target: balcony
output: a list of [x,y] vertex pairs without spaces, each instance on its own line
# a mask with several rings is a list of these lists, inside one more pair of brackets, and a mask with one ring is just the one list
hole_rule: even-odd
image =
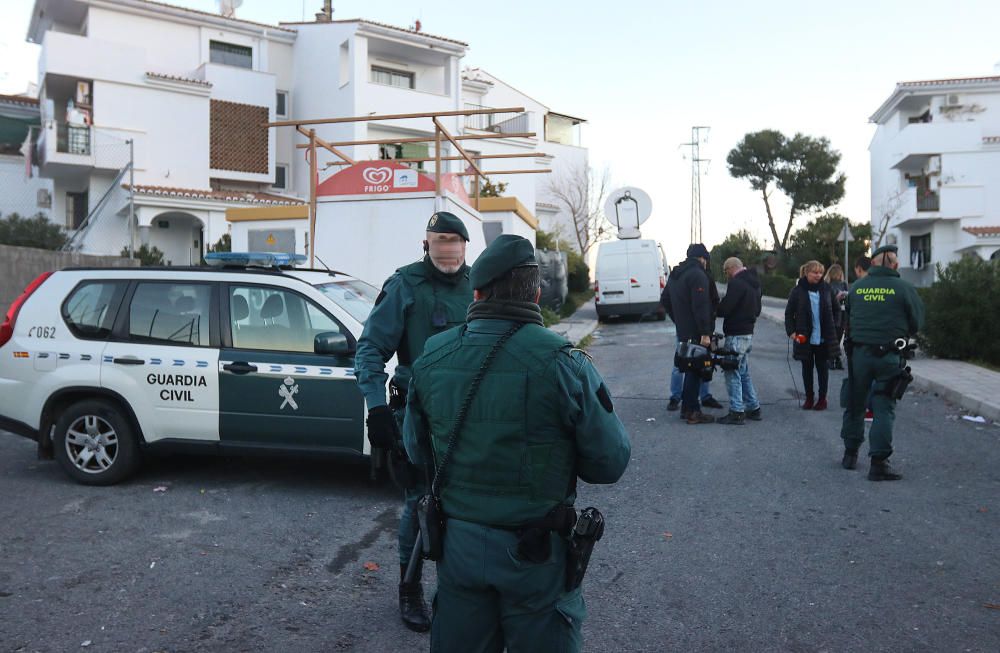
[[915,123],[907,125],[885,146],[889,153],[893,168],[905,171],[918,171],[924,168],[931,157],[952,152],[972,151],[979,150],[982,145],[982,126],[974,122],[945,122]]
[[[505,113],[493,113],[469,115],[465,117],[465,128],[504,134],[526,133],[530,131],[530,115],[525,112],[519,113],[507,112]],[[493,108],[465,102],[465,110],[484,110]]]
[[45,33],[38,61],[39,79],[43,80],[50,74],[87,79],[133,82],[141,78],[145,68],[146,53],[143,49],[119,44],[96,40],[88,37],[58,32],[50,31]]
[[916,198],[916,208],[917,212],[936,212],[940,210],[940,197],[938,193],[929,191],[926,191],[918,194]]

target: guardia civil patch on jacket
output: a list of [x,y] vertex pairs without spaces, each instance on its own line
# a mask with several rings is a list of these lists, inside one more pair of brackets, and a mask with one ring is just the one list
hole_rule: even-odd
[[596,392],[599,401],[602,407],[609,413],[613,412],[614,408],[610,395],[604,383],[602,383]]

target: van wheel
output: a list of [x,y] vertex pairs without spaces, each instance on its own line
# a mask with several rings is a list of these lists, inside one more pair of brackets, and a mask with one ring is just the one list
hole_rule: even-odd
[[116,484],[134,473],[140,463],[140,452],[132,427],[119,409],[111,403],[100,400],[85,400],[72,405],[62,413],[56,423],[53,441],[55,458],[71,478],[82,484],[103,486]]

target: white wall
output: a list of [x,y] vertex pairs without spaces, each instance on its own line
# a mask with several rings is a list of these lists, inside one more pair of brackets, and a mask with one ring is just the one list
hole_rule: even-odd
[[[35,176],[29,179],[25,177],[25,161],[23,157],[18,155],[0,155],[0,215],[5,217],[11,213],[17,213],[23,217],[29,217],[41,213],[51,220],[53,215],[52,209],[39,207],[37,200],[39,190],[47,191],[51,196],[53,192],[53,185],[52,180],[39,177],[36,169]],[[58,214],[55,222],[62,224],[64,214]]]

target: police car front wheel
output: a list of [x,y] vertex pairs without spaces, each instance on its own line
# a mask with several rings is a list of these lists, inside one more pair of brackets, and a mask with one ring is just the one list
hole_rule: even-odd
[[111,403],[99,400],[87,400],[72,405],[61,415],[56,424],[53,442],[55,457],[66,472],[79,483],[90,485],[110,485],[121,481],[134,472],[139,462],[139,451],[131,425],[118,408]]

